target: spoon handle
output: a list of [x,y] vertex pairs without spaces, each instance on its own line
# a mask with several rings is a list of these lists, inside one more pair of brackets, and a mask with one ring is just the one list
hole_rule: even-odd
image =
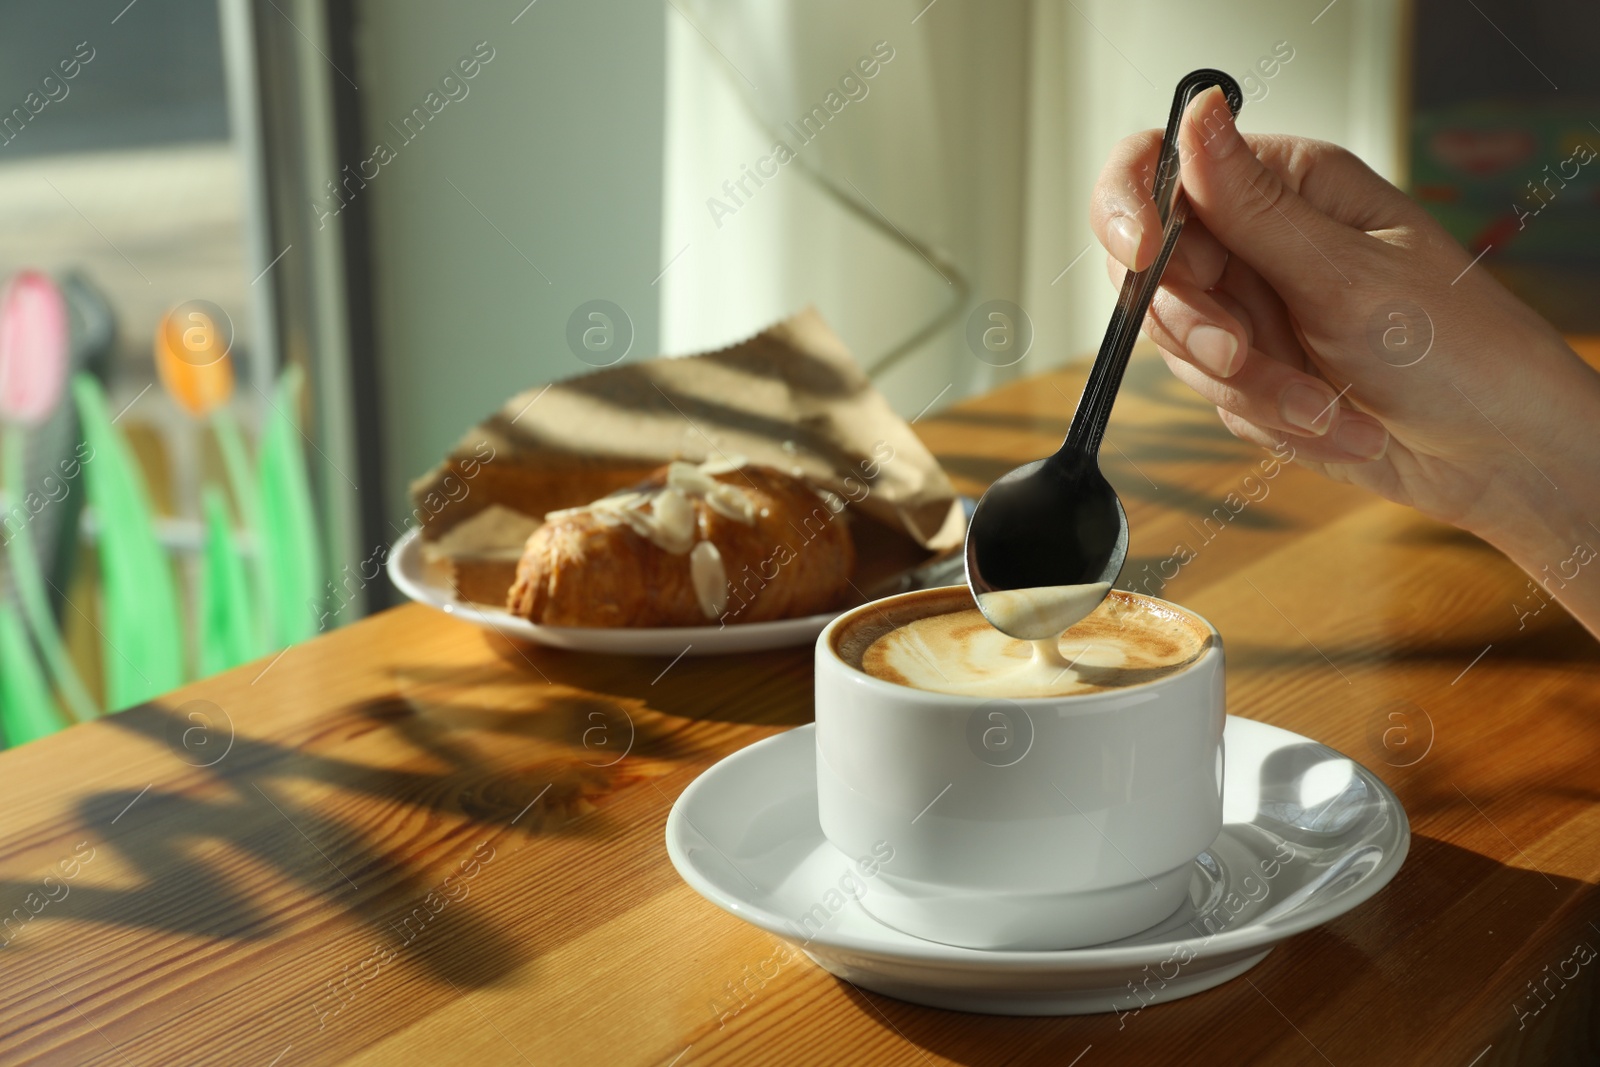
[[1061,460],[1092,459],[1098,452],[1133,345],[1188,216],[1188,205],[1181,192],[1178,129],[1184,112],[1195,97],[1213,85],[1222,88],[1232,113],[1237,114],[1244,100],[1237,82],[1224,72],[1201,68],[1181,78],[1175,93],[1156,166],[1153,196],[1163,228],[1162,245],[1154,262],[1142,272],[1127,272],[1112,316],[1063,445],[1055,457]]

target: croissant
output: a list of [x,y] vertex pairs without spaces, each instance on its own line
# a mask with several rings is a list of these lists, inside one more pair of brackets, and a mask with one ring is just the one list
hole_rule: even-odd
[[576,627],[668,627],[764,621],[815,614],[840,605],[848,591],[856,556],[840,498],[767,466],[673,462],[634,486],[581,507],[550,513],[525,544],[508,597],[508,610],[537,624]]

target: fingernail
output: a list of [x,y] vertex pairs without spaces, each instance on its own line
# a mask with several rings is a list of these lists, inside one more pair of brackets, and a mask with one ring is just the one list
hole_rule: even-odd
[[1214,159],[1221,159],[1229,155],[1242,141],[1235,124],[1233,115],[1223,91],[1217,87],[1212,87],[1201,94],[1190,105],[1188,119],[1201,139],[1207,154]]
[[1297,384],[1288,388],[1282,396],[1280,403],[1281,414],[1285,422],[1303,431],[1319,436],[1326,432],[1334,414],[1336,399],[1331,393],[1308,384]]
[[1118,215],[1108,223],[1108,241],[1110,245],[1109,251],[1130,270],[1137,268],[1141,231],[1131,218],[1125,215]]
[[1390,436],[1380,424],[1366,420],[1345,418],[1333,435],[1333,442],[1342,450],[1369,460],[1378,459],[1385,454]]
[[1191,355],[1208,370],[1222,377],[1227,377],[1234,373],[1234,360],[1238,350],[1238,343],[1231,332],[1209,325],[1199,325],[1192,329],[1186,338],[1186,345]]

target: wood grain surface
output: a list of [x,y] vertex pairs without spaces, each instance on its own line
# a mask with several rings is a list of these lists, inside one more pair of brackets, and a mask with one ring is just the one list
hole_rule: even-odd
[[[829,1064],[1414,1064],[1591,1063],[1599,1060],[1600,660],[1594,640],[1553,606],[1530,616],[1527,578],[1478,540],[1292,466],[1264,474],[1265,453],[1229,438],[1210,411],[1143,354],[1132,365],[1103,454],[1134,531],[1124,583],[1185,603],[1213,621],[1227,640],[1229,712],[1297,730],[1357,758],[1395,788],[1413,821],[1412,853],[1394,882],[1363,907],[1285,943],[1242,980],[1134,1015],[1015,1020],[925,1009],[855,989],[798,956],[769,978],[743,981],[780,950],[777,941],[698,898],[670,867],[662,836],[671,801],[719,757],[811,718],[811,649],[678,661],[577,654],[520,646],[419,606],[402,607],[149,704],[0,755],[0,1062],[108,1064]],[[1020,382],[915,424],[966,492],[1060,441],[1084,375],[1081,367]]]

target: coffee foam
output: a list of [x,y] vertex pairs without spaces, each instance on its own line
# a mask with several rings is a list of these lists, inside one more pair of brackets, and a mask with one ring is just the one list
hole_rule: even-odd
[[864,606],[835,632],[833,647],[845,662],[879,679],[928,691],[989,698],[1030,698],[1090,693],[1143,684],[1183,670],[1210,646],[1210,630],[1195,617],[1150,598],[1114,590],[1098,608],[1057,639],[1034,642],[1010,637],[989,625],[964,585],[903,598],[886,607]]

